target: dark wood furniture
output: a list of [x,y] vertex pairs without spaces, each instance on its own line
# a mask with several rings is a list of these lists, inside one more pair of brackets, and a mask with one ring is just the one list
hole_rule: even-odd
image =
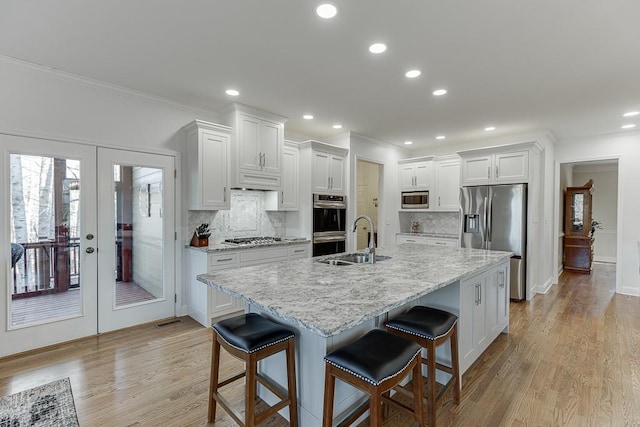
[[[282,409],[288,406],[290,419],[289,424],[294,427],[298,427],[297,398],[295,368],[295,337],[294,332],[255,313],[249,313],[221,321],[213,325],[214,334],[209,395],[208,422],[215,421],[216,405],[220,404],[239,426],[254,427]],[[257,372],[259,361],[282,351],[286,351],[287,375],[287,391],[283,390],[279,384]],[[240,379],[246,376],[245,395],[245,416],[233,409],[231,404],[217,391],[222,387]],[[219,378],[220,355],[221,347],[235,357],[245,362],[246,370],[221,382]],[[281,401],[256,415],[257,381],[281,399]]]
[[[454,404],[458,405],[460,401],[460,379],[457,332],[457,323],[458,317],[446,311],[424,306],[415,306],[407,312],[386,323],[387,331],[413,341],[427,350],[427,358],[422,357],[421,362],[427,366],[427,419],[429,427],[435,427],[437,410],[438,405],[449,390],[453,390]],[[436,348],[446,343],[449,340],[452,359],[450,367],[436,361]],[[436,370],[445,372],[451,376],[448,382],[437,391]]]
[[590,274],[592,266],[593,254],[593,246],[594,240],[591,235],[592,211],[592,201],[593,181],[589,180],[584,186],[567,188],[565,197],[564,246],[564,270],[574,272]]

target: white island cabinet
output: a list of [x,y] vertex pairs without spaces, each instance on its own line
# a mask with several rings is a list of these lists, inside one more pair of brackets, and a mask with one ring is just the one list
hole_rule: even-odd
[[[459,316],[461,372],[465,370],[501,332],[508,332],[509,252],[504,252],[410,244],[378,248],[377,253],[391,258],[372,264],[337,266],[321,263],[323,257],[244,268],[232,271],[226,270],[198,276],[198,280],[244,301],[248,311],[259,313],[296,331],[296,371],[298,378],[299,425],[313,427],[322,425],[324,381],[324,356],[334,349],[360,337],[373,328],[383,328],[386,320],[418,304],[444,308]],[[334,410],[340,423],[352,408],[367,400],[367,395],[341,382],[336,382]],[[284,386],[286,381],[284,354],[277,354],[263,361],[259,370]],[[272,405],[277,399],[262,387],[259,396]],[[446,363],[447,353],[437,354],[438,359]],[[288,419],[288,410],[279,413]],[[482,283],[482,290],[478,290],[476,283]]]

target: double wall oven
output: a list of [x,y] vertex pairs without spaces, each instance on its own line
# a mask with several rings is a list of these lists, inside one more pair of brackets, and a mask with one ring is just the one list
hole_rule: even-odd
[[347,205],[345,196],[318,194],[314,194],[313,199],[313,256],[327,255],[344,252],[346,247],[346,211]]

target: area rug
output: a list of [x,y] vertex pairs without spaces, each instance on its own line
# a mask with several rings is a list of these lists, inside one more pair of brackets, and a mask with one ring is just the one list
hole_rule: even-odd
[[29,426],[66,427],[79,426],[78,422],[69,378],[65,378],[8,396],[0,397],[0,427],[24,427]]

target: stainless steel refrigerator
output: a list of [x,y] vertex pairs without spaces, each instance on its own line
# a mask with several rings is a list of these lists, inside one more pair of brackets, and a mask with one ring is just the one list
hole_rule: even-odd
[[509,251],[514,253],[510,265],[510,298],[516,300],[521,300],[525,298],[526,280],[526,246],[527,184],[516,184],[512,185],[502,185],[467,187],[461,187],[460,199],[462,211],[461,247]]

